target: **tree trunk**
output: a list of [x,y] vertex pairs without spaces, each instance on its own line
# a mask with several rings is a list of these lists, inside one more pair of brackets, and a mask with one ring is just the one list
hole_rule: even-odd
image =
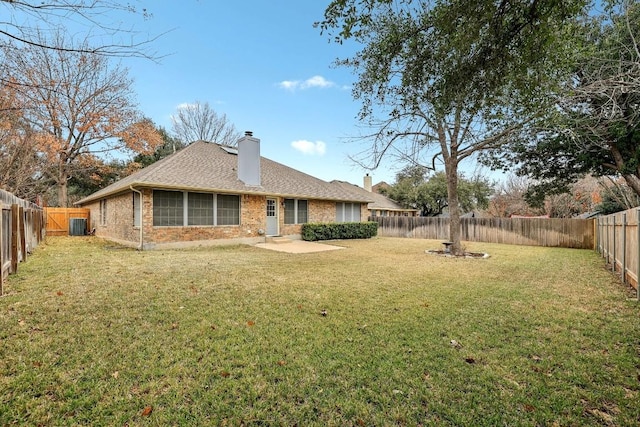
[[629,186],[635,193],[636,195],[640,196],[640,180],[636,175],[628,174],[623,174],[623,176],[626,182]]
[[458,186],[457,159],[450,157],[445,162],[445,169],[447,180],[448,204],[450,219],[449,239],[452,243],[451,250],[452,254],[456,256],[460,256],[464,254],[460,239],[460,212],[458,196]]
[[58,206],[61,207],[68,207],[68,190],[66,174],[62,175],[64,176],[59,176],[57,184]]

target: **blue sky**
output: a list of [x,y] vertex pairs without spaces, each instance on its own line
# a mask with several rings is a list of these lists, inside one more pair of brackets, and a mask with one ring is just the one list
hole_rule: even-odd
[[[130,71],[141,110],[157,124],[171,129],[170,117],[179,105],[196,101],[207,102],[219,113],[224,113],[240,132],[251,130],[261,141],[261,155],[325,180],[339,179],[361,185],[365,171],[347,158],[365,149],[362,142],[348,141],[360,132],[356,117],[360,104],[352,99],[351,86],[356,76],[347,68],[335,68],[332,64],[337,57],[348,56],[355,48],[328,42],[328,37],[313,27],[313,22],[321,19],[327,2],[283,0],[234,2],[186,0],[178,1],[145,2],[154,17],[145,21],[130,16],[136,29],[154,35],[169,31],[154,42],[152,49],[166,56],[157,64],[147,60],[125,58],[121,61]],[[383,180],[391,183],[401,165],[388,164],[371,173],[375,182]]]

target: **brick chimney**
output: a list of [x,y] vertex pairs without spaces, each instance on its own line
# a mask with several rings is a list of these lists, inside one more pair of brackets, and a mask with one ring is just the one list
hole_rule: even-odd
[[253,137],[253,133],[250,131],[246,131],[244,136],[238,140],[238,179],[242,181],[247,185],[252,186],[260,186],[261,182],[260,178],[261,174],[260,169],[260,140]]
[[372,192],[372,177],[367,173],[364,178],[364,189],[369,192]]

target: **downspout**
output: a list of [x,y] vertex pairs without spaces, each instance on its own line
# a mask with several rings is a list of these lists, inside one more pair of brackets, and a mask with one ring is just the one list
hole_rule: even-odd
[[134,192],[139,194],[140,198],[140,230],[139,241],[138,250],[142,251],[143,249],[143,196],[142,192],[136,189],[131,185],[130,184],[130,189]]

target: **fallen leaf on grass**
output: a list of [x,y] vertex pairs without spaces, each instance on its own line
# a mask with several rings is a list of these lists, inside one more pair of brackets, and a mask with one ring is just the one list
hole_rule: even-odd
[[284,360],[281,360],[277,362],[279,366],[283,366],[287,364],[286,363]]
[[468,364],[472,364],[476,363],[476,360],[472,357],[467,357],[466,359],[465,357],[465,362],[470,363]]
[[116,379],[118,379],[119,375],[119,371],[116,371],[112,373],[111,376]]
[[152,406],[148,406],[144,408],[141,414],[143,416],[150,416],[153,410],[153,408]]
[[63,292],[61,291],[57,291],[57,296],[62,296],[63,294]]
[[19,319],[18,322],[18,323],[20,326],[24,326],[25,325],[25,321],[23,319]]
[[250,327],[255,325],[255,322],[253,321],[249,321],[248,320],[247,325]]
[[224,378],[228,378],[230,375],[230,373],[226,371],[223,371],[219,374]]
[[173,330],[177,329],[178,325],[177,323],[172,323],[171,328]]
[[452,347],[457,349],[462,348],[462,345],[454,339],[453,338],[450,342],[450,344]]
[[535,407],[531,405],[527,404],[524,405],[524,410],[527,412],[533,412],[535,411]]
[[34,361],[33,364],[33,366],[37,368],[42,366],[42,363],[38,361]]

